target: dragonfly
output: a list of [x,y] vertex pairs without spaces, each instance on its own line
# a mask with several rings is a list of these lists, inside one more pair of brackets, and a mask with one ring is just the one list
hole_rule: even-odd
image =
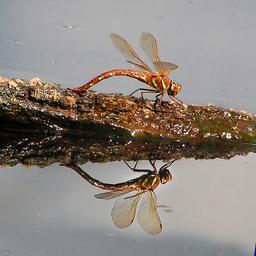
[[132,67],[132,69],[114,69],[103,73],[99,75],[83,85],[82,86],[70,89],[71,91],[79,93],[83,93],[96,84],[105,79],[109,78],[113,76],[127,76],[138,80],[149,85],[152,89],[139,88],[129,95],[131,95],[138,91],[141,91],[141,97],[143,100],[143,93],[157,93],[156,98],[160,104],[164,96],[168,95],[170,99],[175,101],[181,104],[182,102],[175,97],[181,89],[181,85],[175,81],[171,79],[167,76],[174,70],[178,68],[178,66],[174,64],[167,62],[161,60],[158,53],[158,49],[157,42],[155,38],[151,33],[147,32],[143,32],[140,37],[139,43],[142,49],[149,59],[153,65],[155,71],[148,66],[138,55],[133,49],[127,41],[119,35],[112,33],[111,36],[112,41],[116,49],[123,55],[126,60]]
[[[112,219],[115,226],[121,229],[130,226],[134,220],[138,203],[142,197],[142,201],[137,214],[137,218],[140,225],[144,231],[152,235],[155,235],[161,232],[162,228],[161,220],[157,211],[157,202],[156,195],[154,191],[160,184],[164,184],[172,179],[172,176],[168,168],[175,160],[173,160],[163,165],[158,171],[155,164],[156,160],[152,161],[150,159],[150,163],[153,169],[137,169],[138,160],[133,168],[125,161],[126,165],[132,170],[136,172],[146,172],[139,177],[121,183],[113,184],[103,183],[93,178],[76,165],[71,163],[65,165],[74,170],[90,183],[95,186],[105,190],[109,190],[110,191],[94,195],[98,199],[103,199],[108,200],[117,198],[111,212]],[[133,192],[133,195],[128,194]]]

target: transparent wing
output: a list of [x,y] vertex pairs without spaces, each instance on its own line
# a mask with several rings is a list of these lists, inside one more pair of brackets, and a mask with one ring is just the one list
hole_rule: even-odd
[[161,61],[159,57],[158,52],[157,42],[155,38],[151,33],[147,32],[143,32],[141,35],[140,40],[140,45],[142,49],[147,56],[153,64],[155,62],[159,62]]
[[129,226],[130,226],[134,219],[138,202],[142,194],[138,192],[136,196],[128,197],[121,197],[117,199],[113,208],[112,209],[111,214],[113,222],[118,228],[125,228]]
[[141,226],[146,232],[150,234],[155,235],[161,232],[162,228],[162,226],[160,218],[157,211],[157,202],[155,193],[152,191],[148,191],[144,196],[139,210],[137,215],[138,221]]
[[155,62],[153,63],[157,71],[161,73],[162,74],[168,75],[170,72],[178,68],[178,66],[174,64],[168,62],[160,61],[159,62]]
[[158,49],[157,42],[155,38],[152,34],[148,32],[145,32],[141,34],[140,41],[140,45],[145,54],[147,55],[150,60],[153,64],[156,70],[161,74],[167,75],[173,70],[177,68],[178,67],[174,64],[166,62],[161,61],[161,60],[158,53]]
[[130,192],[131,191],[107,191],[109,192],[100,193],[95,195],[96,198],[99,199],[103,199],[108,200],[121,196]]
[[140,58],[130,45],[125,39],[120,36],[116,34],[112,33],[111,36],[112,41],[116,49],[123,55],[126,60],[133,68],[151,72],[153,72]]

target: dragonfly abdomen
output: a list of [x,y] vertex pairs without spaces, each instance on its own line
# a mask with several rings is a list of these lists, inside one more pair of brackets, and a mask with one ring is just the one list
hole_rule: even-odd
[[147,72],[133,70],[127,69],[114,69],[116,70],[111,70],[103,73],[96,77],[80,87],[71,89],[72,91],[76,92],[81,93],[86,91],[93,86],[103,80],[109,78],[113,76],[126,76],[134,78],[138,80],[147,84],[151,84],[152,82],[152,76]]

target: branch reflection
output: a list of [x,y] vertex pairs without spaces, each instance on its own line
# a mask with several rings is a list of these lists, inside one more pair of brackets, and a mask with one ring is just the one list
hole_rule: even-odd
[[111,214],[113,222],[120,229],[130,226],[134,220],[136,213],[137,205],[142,197],[142,200],[137,215],[138,222],[145,232],[155,235],[161,232],[162,228],[161,220],[157,211],[157,199],[154,191],[160,184],[164,184],[172,179],[172,176],[168,168],[175,160],[170,161],[162,166],[158,170],[156,166],[156,160],[152,161],[149,159],[152,169],[141,169],[137,168],[138,160],[132,168],[125,160],[125,164],[134,172],[144,172],[144,174],[134,179],[129,180],[125,182],[114,184],[104,183],[93,178],[75,164],[71,163],[65,165],[75,171],[91,184],[96,187],[109,191],[95,195],[96,198],[108,200],[110,199],[117,198],[117,199],[112,209]]

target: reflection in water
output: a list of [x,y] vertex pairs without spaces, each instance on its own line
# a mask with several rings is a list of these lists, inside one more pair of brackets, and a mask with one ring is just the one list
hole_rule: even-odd
[[[117,199],[111,212],[112,219],[115,225],[119,228],[125,228],[131,225],[135,217],[137,205],[141,197],[143,197],[137,216],[139,224],[144,230],[146,232],[153,235],[160,233],[162,229],[161,221],[157,211],[157,199],[154,191],[158,186],[160,184],[164,184],[172,179],[172,176],[168,169],[168,168],[175,160],[163,165],[158,171],[155,164],[156,160],[152,161],[148,160],[153,168],[152,170],[148,169],[138,169],[137,166],[138,160],[133,168],[125,161],[126,165],[132,170],[136,172],[146,172],[146,173],[134,179],[129,180],[125,182],[114,184],[103,183],[91,177],[79,167],[75,164],[71,163],[65,165],[78,173],[91,184],[102,189],[109,190],[109,191],[95,195],[96,198],[108,200],[110,199],[117,198]],[[131,192],[135,192],[134,194],[126,195]]]

